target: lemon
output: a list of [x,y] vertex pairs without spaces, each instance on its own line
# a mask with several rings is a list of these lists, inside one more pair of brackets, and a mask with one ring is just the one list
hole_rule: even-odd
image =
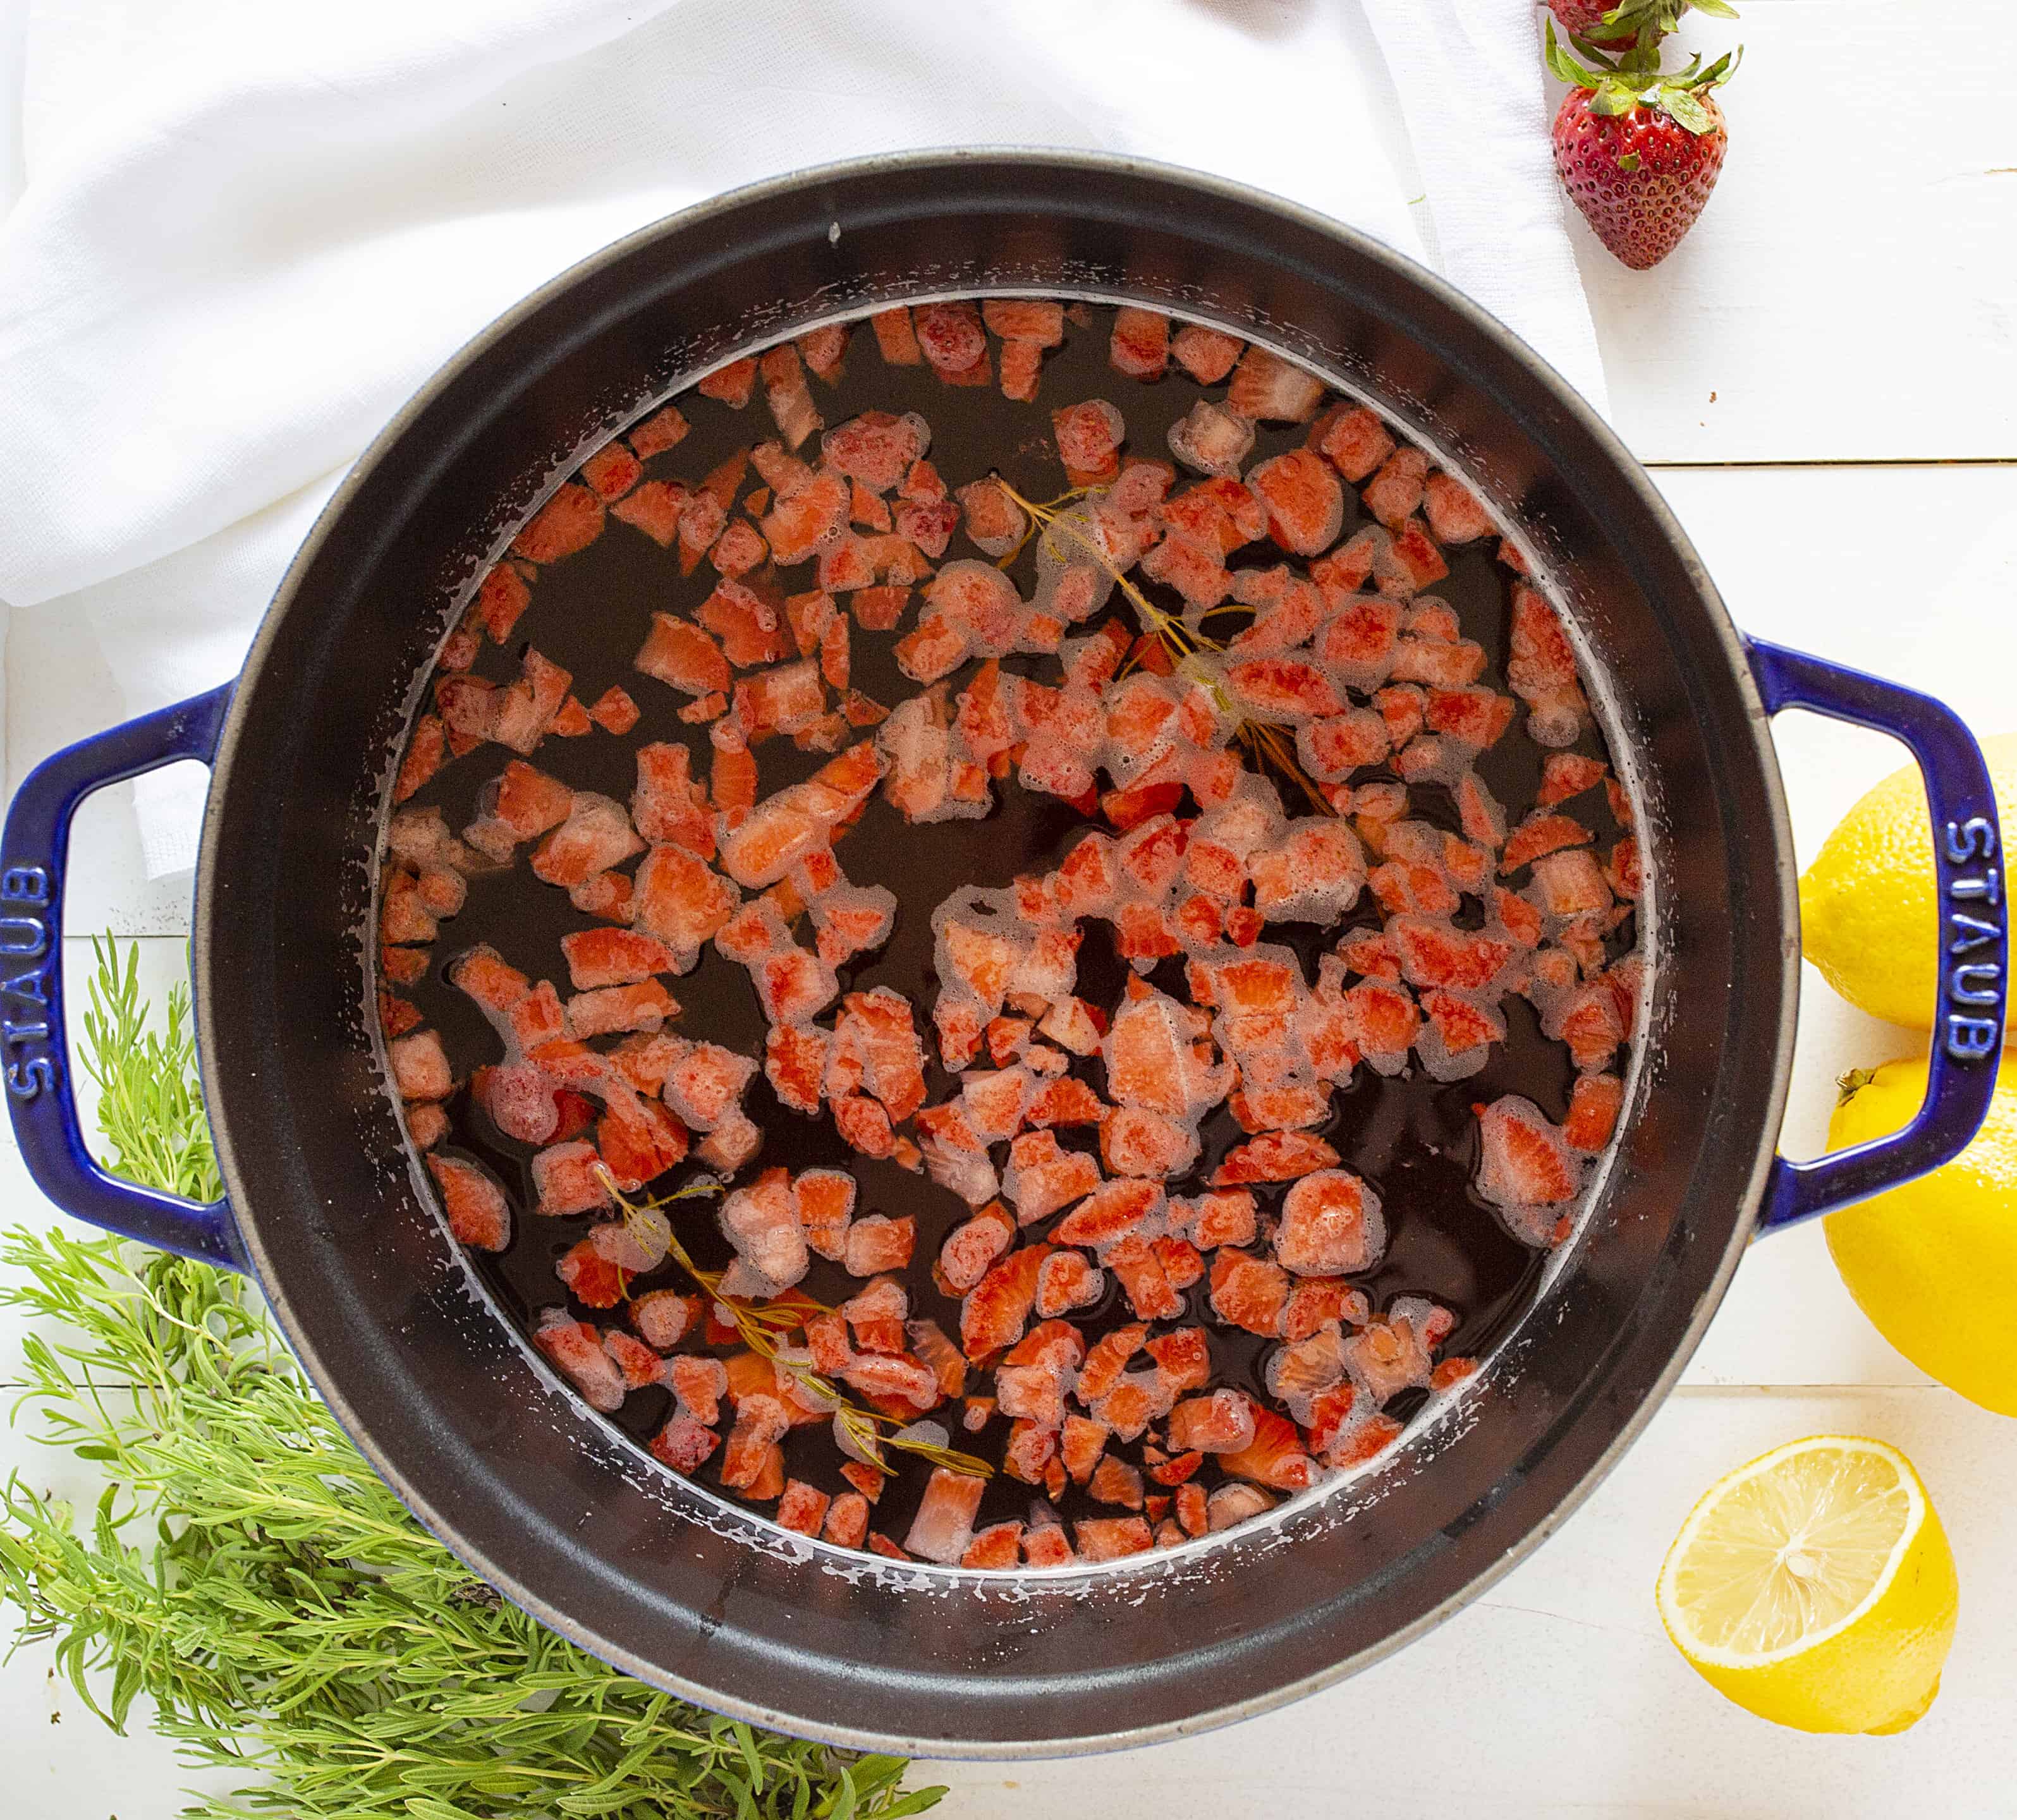
[[[1835,827],[1799,883],[1802,951],[1843,997],[1876,1018],[1925,1029],[1933,1026],[1937,1008],[1936,971],[1939,929],[1932,827],[1922,782],[1917,768],[1907,767],[1888,777],[1866,794]],[[1984,740],[1983,746],[2003,825],[2017,829],[2017,733]]]
[[1956,1624],[1958,1587],[1952,1555],[1929,1494],[1909,1460],[1882,1441],[1823,1435],[1784,1444],[1723,1477],[1701,1497],[1681,1529],[1662,1569],[1656,1595],[1669,1637],[1695,1670],[1731,1701],[1773,1722],[1813,1732],[1897,1732],[1915,1723],[1934,1699]]
[[[2010,1084],[1998,1079],[1987,1118],[1963,1155],[1933,1173],[1827,1216],[1824,1223],[1830,1253],[1850,1294],[1884,1336],[1914,1364],[1972,1400],[2000,1414],[2017,1416],[2017,1069]],[[1925,1097],[1929,1064],[1921,1057],[1845,1077],[1845,1097],[1830,1120],[1829,1146],[1836,1149],[1888,1134],[1907,1124]]]

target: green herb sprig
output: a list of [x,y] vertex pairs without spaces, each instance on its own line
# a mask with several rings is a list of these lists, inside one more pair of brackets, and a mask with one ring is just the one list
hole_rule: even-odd
[[[713,1299],[713,1306],[731,1319],[745,1346],[778,1371],[788,1374],[818,1402],[831,1409],[858,1458],[886,1476],[894,1473],[883,1449],[894,1448],[964,1476],[990,1479],[994,1468],[976,1456],[902,1433],[908,1424],[863,1407],[849,1400],[843,1389],[806,1360],[788,1357],[778,1344],[777,1335],[802,1330],[809,1316],[835,1311],[809,1296],[796,1296],[791,1301],[757,1303],[723,1293],[723,1274],[699,1267],[674,1233],[669,1233],[667,1253]],[[682,1199],[721,1191],[717,1183],[693,1183],[666,1196],[640,1204],[627,1198],[608,1167],[598,1163],[594,1171],[626,1223],[634,1224],[636,1216]]]
[[[111,1482],[85,1526],[16,1474],[0,1494],[0,1598],[21,1615],[16,1645],[53,1640],[59,1667],[93,1712],[120,1731],[141,1695],[155,1702],[154,1724],[193,1766],[242,1771],[248,1785],[229,1800],[197,1799],[184,1812],[195,1820],[892,1820],[934,1807],[944,1789],[902,1790],[904,1763],[774,1736],[687,1705],[622,1674],[546,1631],[476,1579],[410,1517],[353,1447],[295,1368],[249,1285],[236,1275],[116,1241],[16,1229],[0,1251],[26,1281],[0,1297],[60,1327],[28,1335],[23,1351],[41,1438],[99,1465]],[[171,995],[165,1035],[148,1035],[132,956],[122,971],[110,946],[100,949],[85,1034],[114,1167],[124,1176],[204,1199],[221,1191],[196,1082],[186,993]]]

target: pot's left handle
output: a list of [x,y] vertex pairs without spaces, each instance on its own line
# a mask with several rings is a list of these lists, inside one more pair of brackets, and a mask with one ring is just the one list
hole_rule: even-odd
[[1799,707],[1889,734],[1907,746],[1921,769],[1930,811],[1939,909],[1938,988],[1926,1097],[1918,1114],[1900,1132],[1807,1162],[1775,1158],[1757,1224],[1759,1233],[1797,1223],[1926,1174],[1959,1154],[1973,1138],[1990,1109],[2002,1054],[2008,981],[2004,850],[1995,796],[1981,748],[1957,715],[1940,701],[1874,676],[1755,639],[1748,642],[1752,669],[1768,715]]
[[9,1115],[27,1171],[51,1201],[78,1218],[153,1246],[240,1270],[247,1264],[227,1202],[200,1204],[114,1177],[94,1162],[83,1142],[71,1083],[61,963],[64,878],[72,819],[82,800],[97,789],[181,760],[212,761],[233,690],[229,684],[72,745],[38,765],[13,798],[0,845],[0,1042]]

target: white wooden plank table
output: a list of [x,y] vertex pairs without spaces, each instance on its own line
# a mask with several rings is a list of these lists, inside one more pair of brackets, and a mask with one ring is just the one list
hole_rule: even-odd
[[[1023,1820],[1069,1812],[1142,1820],[1340,1812],[1369,1797],[1508,1815],[1784,1817],[2017,1815],[2009,1761],[2017,1689],[2017,1429],[1928,1382],[1861,1319],[1810,1228],[1755,1249],[1679,1390],[1615,1473],[1562,1531],[1482,1600],[1400,1656],[1326,1695],[1229,1731],[1124,1757],[1047,1764],[920,1766],[955,1789],[944,1810],[965,1820]],[[1580,236],[1618,426],[1694,537],[1740,625],[1945,694],[1986,734],[2017,723],[2017,116],[2002,95],[2017,52],[2017,8],[1978,8],[1963,22],[1936,0],[1749,0],[1741,31],[1750,56],[1727,102],[1736,142],[1718,194],[1694,236],[1654,274],[1627,274]],[[1896,1739],[1809,1739],[1752,1721],[1698,1683],[1662,1636],[1650,1593],[1661,1555],[1691,1501],[1717,1474],[1775,1442],[1825,1429],[1873,1433],[1905,1447],[1927,1477],[1954,1542],[1964,1589],[1961,1629],[1940,1699],[1919,1727]],[[192,1779],[157,1739],[109,1739],[31,1650],[0,1670],[0,1744],[8,1820],[164,1820]],[[15,612],[8,645],[7,775],[121,715],[117,694],[54,613]],[[146,975],[164,989],[182,968],[187,881],[145,881],[128,813],[110,792],[80,830],[70,928],[145,936]],[[1820,1148],[1836,1074],[1911,1051],[1915,1038],[1854,1013],[1809,971],[1785,1148],[1795,1155]],[[1779,723],[1780,751],[1803,863],[1850,801],[1900,760],[1882,739],[1796,715]],[[0,1429],[0,1467],[81,1494],[90,1486],[74,1464]],[[54,1218],[1,1147],[9,1219]],[[0,1386],[13,1374],[13,1317],[0,1314]],[[1695,24],[1697,41],[1721,45],[1726,27]]]

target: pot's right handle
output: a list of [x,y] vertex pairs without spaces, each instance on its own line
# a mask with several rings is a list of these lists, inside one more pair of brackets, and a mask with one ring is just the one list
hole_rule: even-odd
[[1911,749],[1924,779],[1932,825],[1938,900],[1941,907],[1937,1000],[1926,1098],[1911,1123],[1896,1133],[1802,1163],[1775,1158],[1757,1231],[1776,1230],[1885,1191],[1939,1167],[1966,1148],[1988,1112],[2001,1060],[2006,1007],[2007,941],[2001,838],[1996,802],[1982,751],[1961,719],[1940,701],[1885,680],[1760,640],[1748,640],[1752,669],[1768,715],[1799,707],[1892,735]]
[[163,1249],[233,1268],[247,1267],[228,1202],[201,1204],[114,1177],[93,1162],[83,1142],[70,1079],[61,960],[65,870],[72,819],[82,800],[99,788],[186,759],[208,764],[215,755],[233,690],[228,685],[72,745],[42,762],[23,784],[9,807],[0,848],[0,1035],[8,1107],[16,1141],[29,1173],[49,1200],[79,1219]]

